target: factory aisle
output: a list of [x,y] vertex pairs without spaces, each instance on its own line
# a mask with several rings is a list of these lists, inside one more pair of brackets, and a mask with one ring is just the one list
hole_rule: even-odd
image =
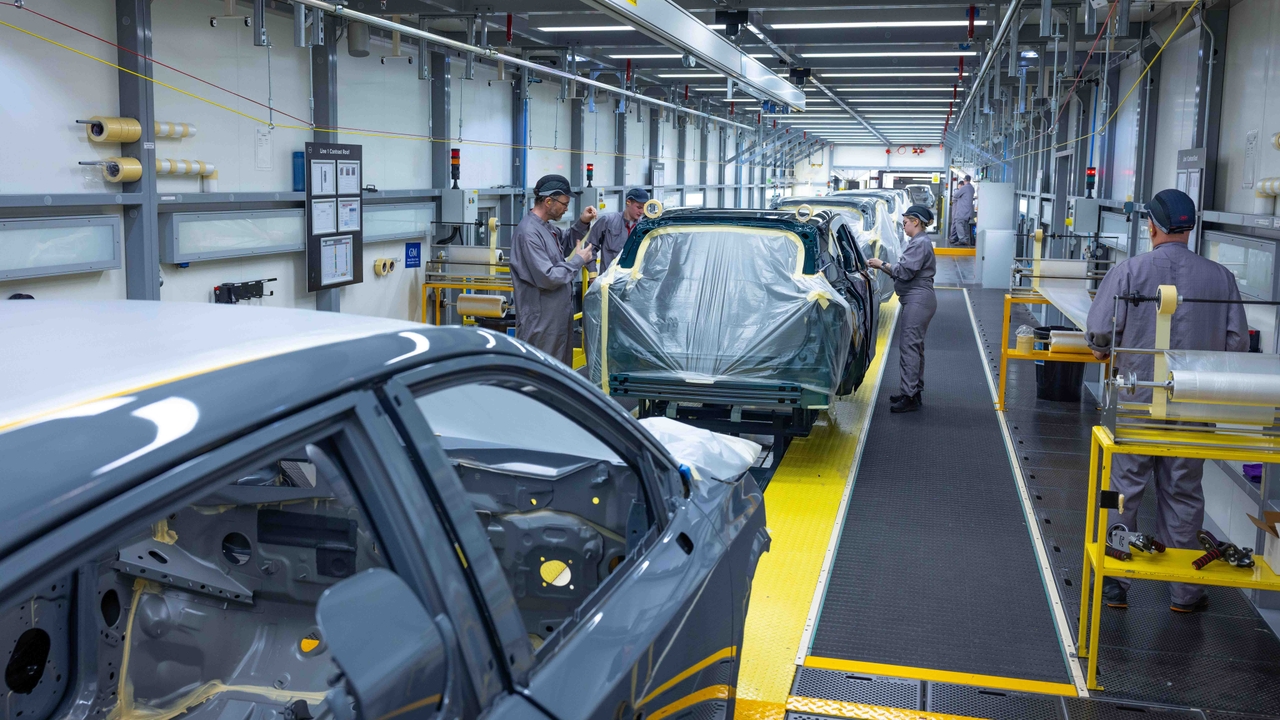
[[1076,695],[1044,584],[977,345],[963,290],[938,290],[938,311],[927,334],[924,410],[904,415],[890,414],[888,396],[896,391],[898,352],[891,352],[849,505],[805,667],[1067,695]]

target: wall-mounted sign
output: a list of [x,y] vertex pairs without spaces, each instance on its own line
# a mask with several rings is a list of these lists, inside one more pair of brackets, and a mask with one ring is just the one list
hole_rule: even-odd
[[307,213],[307,287],[309,292],[363,282],[361,175],[362,171],[362,147],[357,145],[307,142],[305,152],[308,169],[306,191]]

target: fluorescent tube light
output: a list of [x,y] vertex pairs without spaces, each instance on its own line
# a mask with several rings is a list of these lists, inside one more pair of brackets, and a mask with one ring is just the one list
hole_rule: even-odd
[[[958,73],[954,71],[949,72],[911,72],[889,73],[843,72],[820,72],[821,76],[825,78],[847,78],[851,77],[864,78],[887,78],[910,77],[947,77],[952,78],[957,77]],[[972,73],[966,72],[962,74],[967,77]]]
[[555,33],[572,32],[600,32],[623,31],[632,31],[635,27],[628,25],[607,25],[605,26],[547,26],[535,28],[539,31]]
[[812,58],[865,58],[888,57],[944,57],[977,56],[977,51],[967,51],[958,50],[954,51],[894,51],[872,52],[843,52],[821,53],[802,53],[801,57]]
[[681,54],[631,54],[625,53],[623,54],[615,54],[609,55],[610,58],[617,59],[679,59],[685,56]]
[[[968,27],[969,20],[938,20],[934,21],[880,21],[846,22],[783,23],[770,24],[769,27],[776,30],[829,29],[890,28],[929,27]],[[983,27],[990,23],[986,20],[974,20],[974,27]]]

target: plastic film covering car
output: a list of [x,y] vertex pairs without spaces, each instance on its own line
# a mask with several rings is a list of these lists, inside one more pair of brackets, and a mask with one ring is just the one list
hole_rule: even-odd
[[650,417],[639,420],[641,424],[668,450],[677,461],[696,470],[698,478],[732,481],[753,466],[761,449],[760,445],[749,440],[722,434],[696,427],[665,417]]
[[788,382],[830,396],[838,386],[853,334],[853,316],[847,303],[822,275],[805,274],[803,243],[793,231],[774,228],[692,224],[657,227],[644,236],[632,267],[616,263],[591,285],[584,302],[590,377],[608,391],[610,373],[626,373],[635,378],[679,378],[691,383],[712,383],[723,380],[771,383]]

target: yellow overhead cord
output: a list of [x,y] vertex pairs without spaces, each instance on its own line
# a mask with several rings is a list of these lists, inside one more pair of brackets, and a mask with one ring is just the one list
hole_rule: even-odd
[[[456,138],[441,138],[422,136],[406,133],[386,132],[339,128],[329,128],[305,125],[277,124],[233,108],[213,100],[123,67],[117,64],[90,54],[13,24],[0,20],[0,25],[94,61],[139,78],[259,124],[273,128],[349,135],[364,137],[447,143],[529,150],[539,150],[584,155],[589,151],[580,150]],[[625,153],[593,151],[589,154],[628,159],[653,160],[656,156]],[[704,160],[699,161],[717,165],[732,165],[721,160]]]

